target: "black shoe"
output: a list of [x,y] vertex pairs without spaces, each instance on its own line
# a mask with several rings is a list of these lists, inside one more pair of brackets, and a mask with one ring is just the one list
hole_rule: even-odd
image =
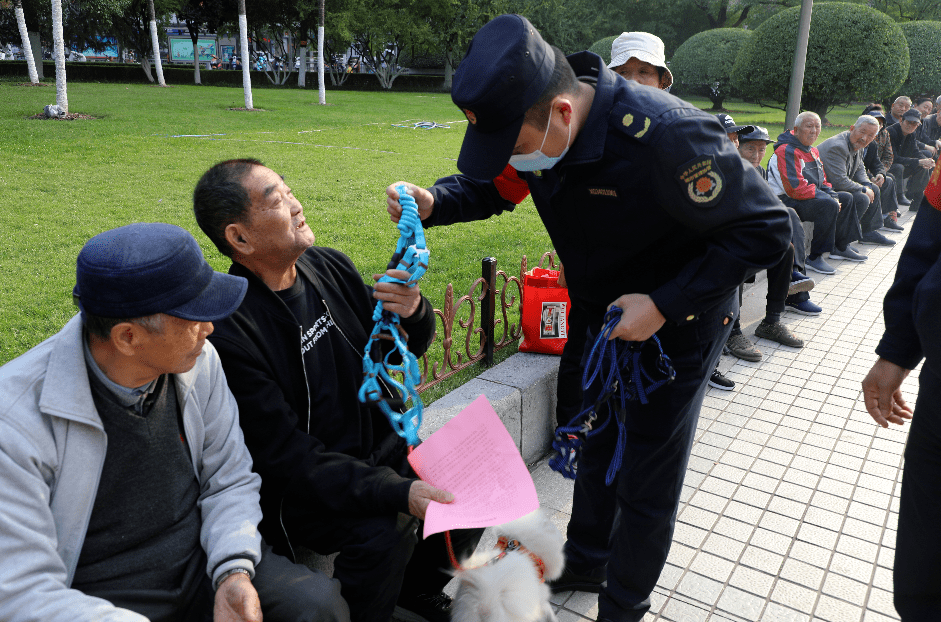
[[444,592],[436,594],[420,594],[408,596],[401,594],[391,619],[403,622],[449,622],[452,603],[452,599]]
[[728,391],[733,390],[736,383],[725,376],[717,369],[715,369],[712,374],[708,382],[709,386],[722,390]]
[[886,216],[884,219],[884,223],[882,229],[891,232],[899,232],[904,231],[904,227],[898,224],[895,218],[891,216]]
[[898,198],[898,202],[900,206],[910,206],[912,203],[912,201],[906,197],[903,196]]
[[864,244],[872,244],[882,246],[894,246],[896,242],[887,238],[877,231],[870,231],[863,234],[860,242]]
[[594,573],[595,576],[577,574],[566,567],[561,576],[554,581],[549,581],[545,584],[549,586],[552,593],[559,593],[569,591],[581,591],[585,592],[598,593],[605,582],[605,570]]

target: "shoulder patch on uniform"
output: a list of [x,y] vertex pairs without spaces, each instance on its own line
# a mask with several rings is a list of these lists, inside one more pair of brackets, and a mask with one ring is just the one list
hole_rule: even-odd
[[711,207],[718,203],[724,193],[725,185],[724,177],[715,160],[713,155],[701,155],[678,167],[675,177],[682,187],[687,197],[693,204],[705,207]]
[[654,128],[658,125],[658,121],[654,117],[647,115],[633,107],[621,103],[613,107],[609,121],[610,125],[620,132],[645,143],[650,140]]

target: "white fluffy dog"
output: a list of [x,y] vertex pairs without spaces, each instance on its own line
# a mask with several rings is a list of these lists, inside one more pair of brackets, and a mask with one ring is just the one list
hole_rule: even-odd
[[549,602],[550,590],[543,581],[553,580],[561,576],[564,566],[563,548],[564,538],[542,510],[537,510],[519,519],[494,528],[500,540],[496,548],[486,551],[477,552],[466,559],[455,573],[459,583],[451,614],[452,622],[557,622]]

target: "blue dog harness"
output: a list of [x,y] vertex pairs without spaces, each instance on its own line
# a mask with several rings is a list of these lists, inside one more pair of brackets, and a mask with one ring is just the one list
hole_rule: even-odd
[[[583,373],[583,389],[587,390],[597,378],[602,382],[602,390],[594,404],[574,417],[567,425],[557,427],[552,447],[558,453],[549,462],[550,468],[570,479],[576,479],[578,461],[586,439],[600,432],[616,417],[618,427],[618,440],[606,476],[606,484],[610,486],[621,466],[626,442],[626,427],[627,401],[638,401],[647,405],[649,394],[674,380],[675,372],[669,357],[665,354],[656,334],[645,342],[631,342],[609,337],[622,316],[622,308],[612,305],[604,317],[604,324],[593,345]],[[642,357],[645,347],[656,346],[657,356],[653,371],[644,367]],[[594,429],[599,411],[604,404],[608,405],[610,416]]]
[[[398,435],[406,439],[410,448],[420,444],[418,433],[422,420],[423,405],[416,388],[421,383],[421,374],[417,358],[408,350],[407,343],[408,336],[400,323],[400,316],[383,308],[383,300],[378,300],[373,315],[375,324],[365,348],[363,363],[364,380],[357,397],[361,403],[377,405],[389,420],[391,425]],[[386,269],[406,270],[410,276],[406,282],[383,274],[379,282],[392,282],[414,287],[428,267],[429,255],[416,203],[403,184],[397,188],[402,212],[398,225],[400,235],[395,252]],[[397,398],[388,399],[383,395],[380,379],[397,394]],[[392,341],[395,347],[383,357],[380,340]],[[390,363],[390,357],[397,352],[403,361],[399,364]],[[412,405],[407,411],[400,412],[409,399]],[[397,381],[391,374],[402,373],[402,381]]]

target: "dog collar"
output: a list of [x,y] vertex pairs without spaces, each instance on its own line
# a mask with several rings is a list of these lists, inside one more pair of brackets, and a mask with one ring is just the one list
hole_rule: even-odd
[[510,539],[505,536],[502,536],[498,539],[497,546],[501,551],[498,555],[489,561],[487,565],[491,565],[504,557],[510,552],[517,551],[528,556],[534,564],[538,572],[540,582],[544,582],[544,577],[546,570],[545,563],[541,558],[521,544],[517,539]]

